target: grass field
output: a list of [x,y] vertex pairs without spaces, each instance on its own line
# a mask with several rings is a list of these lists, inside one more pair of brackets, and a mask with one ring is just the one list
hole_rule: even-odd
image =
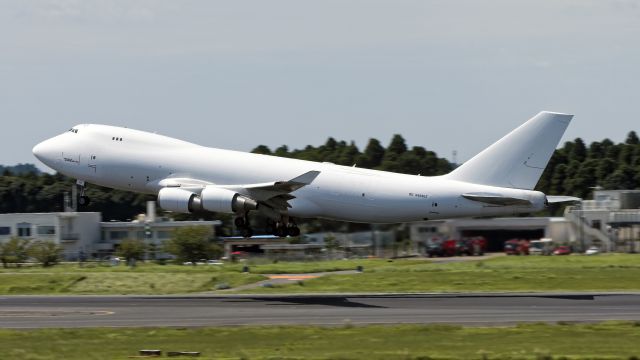
[[179,329],[151,328],[111,329],[80,329],[0,330],[0,346],[2,358],[32,360],[67,359],[127,359],[141,349],[159,349],[165,351],[199,351],[204,359],[440,359],[637,359],[640,354],[640,323],[609,322],[598,324],[530,324],[511,327],[467,327],[447,325],[430,325],[314,327],[309,326],[239,327]]
[[287,274],[310,273],[349,270],[355,270],[357,266],[365,266],[370,269],[386,267],[388,268],[419,263],[426,264],[431,262],[427,260],[397,261],[393,261],[384,259],[349,259],[347,260],[334,260],[324,261],[302,262],[277,262],[277,263],[261,261],[249,261],[249,265],[252,273],[261,274]]
[[243,292],[260,293],[342,292],[486,292],[513,291],[640,291],[640,255],[624,254],[603,254],[596,256],[529,257],[503,256],[487,260],[439,263],[426,260],[387,260],[377,259],[341,260],[318,262],[249,262],[251,274],[242,273],[243,264],[238,263],[221,266],[193,266],[142,264],[133,269],[121,265],[116,267],[88,264],[81,268],[74,264],[67,264],[45,269],[38,267],[0,269],[0,294],[172,294],[211,291],[228,286],[233,287],[265,280],[264,274],[318,272],[340,270],[353,270],[359,265],[364,267],[364,273],[349,275],[332,275],[290,284],[248,289]]
[[640,291],[640,255],[620,254],[604,254],[597,256],[572,256],[554,257],[532,256],[526,257],[506,256],[480,261],[434,263],[426,261],[406,260],[395,261],[391,263],[374,263],[373,267],[366,263],[362,263],[366,270],[361,274],[328,276],[290,284],[246,290],[246,292],[271,293],[332,292],[488,292],[513,291]]
[[265,280],[265,276],[255,274],[246,274],[232,268],[223,268],[216,266],[190,266],[142,264],[134,269],[123,266],[114,267],[106,266],[87,266],[80,268],[76,265],[63,265],[44,269],[35,267],[19,269],[12,268],[0,270],[0,294],[157,294],[191,293],[196,292],[211,291],[221,287],[233,287]]

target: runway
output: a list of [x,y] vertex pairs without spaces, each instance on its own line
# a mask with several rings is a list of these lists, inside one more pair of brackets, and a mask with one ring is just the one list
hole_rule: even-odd
[[234,325],[311,324],[319,325],[362,324],[439,323],[474,325],[503,325],[524,322],[533,322],[625,320],[640,320],[640,294],[497,294],[477,295],[467,294],[445,295],[432,294],[412,295],[325,295],[257,296],[248,295],[218,296],[0,296],[0,328],[44,328],[117,327],[149,327],[156,326],[189,327]]

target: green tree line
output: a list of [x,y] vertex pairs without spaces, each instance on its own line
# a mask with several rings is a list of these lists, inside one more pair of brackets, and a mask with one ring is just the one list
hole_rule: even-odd
[[[68,193],[70,197],[75,180],[60,174],[39,173],[29,172],[22,174],[14,174],[6,169],[0,179],[0,213],[64,212],[64,194]],[[102,212],[104,220],[121,220],[132,219],[136,215],[145,211],[147,200],[155,200],[154,196],[139,194],[91,185],[86,188],[86,195],[91,198],[91,203],[80,210],[85,211],[96,211]]]
[[580,137],[568,142],[555,151],[537,186],[537,190],[553,195],[569,195],[584,198],[588,198],[594,188],[611,189],[640,189],[640,141],[635,131],[628,132],[625,142],[616,144],[607,139],[597,142],[592,142],[588,147]]
[[290,151],[285,144],[273,150],[262,144],[251,151],[255,153],[322,162],[329,162],[340,165],[351,166],[410,174],[419,174],[425,176],[439,175],[447,173],[453,169],[452,164],[444,158],[439,158],[435,152],[427,150],[420,146],[415,146],[409,149],[404,138],[397,133],[386,148],[375,138],[370,139],[362,152],[358,148],[354,142],[337,141],[331,137],[323,145],[316,147],[309,145],[303,149]]

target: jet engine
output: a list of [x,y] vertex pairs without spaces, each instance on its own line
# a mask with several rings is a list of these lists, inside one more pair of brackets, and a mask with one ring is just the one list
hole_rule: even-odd
[[257,209],[258,205],[257,201],[246,196],[242,195],[230,190],[213,186],[206,186],[201,193],[202,204],[202,208],[209,211],[216,212],[232,213],[245,212]]
[[202,191],[200,195],[188,190],[179,188],[164,188],[159,191],[158,200],[160,207],[166,210],[183,213],[190,213],[201,210],[205,210],[214,212],[233,213],[241,212],[242,213],[258,209],[258,203],[253,199],[230,190],[213,186],[207,186]]
[[170,211],[182,213],[190,213],[202,209],[200,196],[188,190],[177,188],[162,188],[158,194],[158,201],[161,208]]

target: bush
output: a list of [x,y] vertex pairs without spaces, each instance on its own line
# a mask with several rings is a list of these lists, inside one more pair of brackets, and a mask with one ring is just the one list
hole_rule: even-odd
[[58,263],[62,257],[63,249],[57,244],[52,241],[37,240],[29,245],[27,251],[28,254],[42,265],[42,267],[47,267],[52,266]]
[[147,246],[145,244],[142,240],[128,239],[124,239],[120,245],[117,252],[118,255],[125,258],[127,263],[130,263],[131,260],[143,260]]
[[222,249],[219,245],[212,243],[212,239],[213,233],[211,228],[204,226],[194,226],[190,227],[178,228],[173,231],[173,237],[165,243],[165,251],[177,257],[178,261],[183,262],[190,262],[194,265],[202,259],[207,259],[218,258],[223,253]]
[[0,245],[0,260],[2,263],[4,268],[8,268],[8,264],[15,264],[19,267],[21,263],[23,263],[27,260],[29,256],[28,251],[30,240],[16,237],[12,237],[9,241]]

